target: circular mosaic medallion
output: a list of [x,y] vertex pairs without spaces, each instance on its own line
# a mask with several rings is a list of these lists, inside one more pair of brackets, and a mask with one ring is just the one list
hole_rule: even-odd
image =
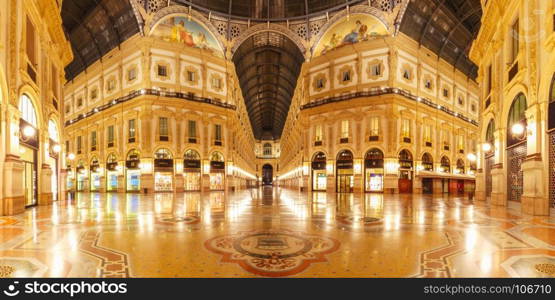
[[206,241],[205,245],[207,249],[223,256],[221,262],[237,263],[247,271],[258,275],[272,277],[287,276],[299,273],[306,269],[313,263],[327,261],[326,256],[339,248],[339,242],[334,239],[318,235],[286,230],[276,230],[274,231],[250,231],[216,237]]
[[7,278],[11,277],[12,274],[15,270],[15,268],[11,266],[4,265],[0,265],[0,278]]
[[537,264],[535,265],[535,269],[539,272],[552,276],[555,275],[555,264],[545,263],[541,263],[543,264]]
[[232,245],[237,252],[257,258],[267,259],[272,258],[287,258],[294,257],[305,254],[311,250],[312,246],[311,242],[307,239],[290,234],[275,232],[263,232],[237,238]]

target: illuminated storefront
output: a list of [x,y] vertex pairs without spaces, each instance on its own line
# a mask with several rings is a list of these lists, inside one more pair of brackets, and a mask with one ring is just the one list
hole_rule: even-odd
[[77,182],[76,187],[78,192],[84,191],[86,186],[86,182],[87,176],[85,172],[84,162],[80,159],[77,164],[76,173],[76,178]]
[[337,156],[336,164],[337,174],[337,192],[342,193],[349,192],[353,192],[354,184],[353,159],[353,155],[351,151],[347,150],[342,150]]
[[201,159],[199,154],[197,151],[190,149],[185,152],[184,157],[184,166],[183,170],[184,174],[184,191],[200,191],[201,187]]
[[140,167],[140,154],[137,150],[133,149],[128,153],[126,161],[126,190],[131,192],[135,192],[140,191],[141,186],[140,183],[141,172]]
[[224,158],[222,154],[218,152],[214,152],[211,156],[210,165],[210,190],[224,190],[225,186],[225,163]]
[[412,192],[413,168],[413,161],[412,154],[407,150],[402,150],[399,155],[399,179],[398,183],[399,193],[408,193]]
[[154,156],[154,187],[155,191],[160,192],[168,192],[173,190],[173,161],[171,152],[168,149],[162,148],[157,150]]
[[107,159],[106,166],[106,189],[108,192],[112,192],[117,191],[118,185],[118,165],[116,156],[114,154],[110,154]]
[[326,161],[326,156],[323,152],[319,152],[314,155],[311,166],[312,168],[312,189],[315,191],[325,191],[327,187]]
[[19,124],[19,143],[20,158],[23,164],[22,182],[24,190],[25,206],[32,206],[38,204],[38,176],[37,171],[39,143],[39,133],[37,127],[37,117],[35,108],[30,98],[25,93],[20,97],[19,108],[21,114],[21,118]]
[[384,156],[382,151],[376,148],[373,148],[366,153],[365,158],[365,192],[383,192],[384,160]]
[[102,177],[100,165],[97,157],[93,157],[91,161],[90,168],[90,192],[99,191],[101,187],[101,177]]

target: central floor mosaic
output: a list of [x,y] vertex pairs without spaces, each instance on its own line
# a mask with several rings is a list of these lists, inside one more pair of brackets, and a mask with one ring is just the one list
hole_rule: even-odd
[[69,201],[60,201],[51,206],[30,207],[21,215],[0,218],[0,277],[6,277],[539,277],[555,277],[555,218],[523,216],[517,209],[491,206],[486,202],[472,201],[460,196],[307,193],[278,188],[266,187],[232,193],[217,192],[207,193],[114,194],[84,193]]

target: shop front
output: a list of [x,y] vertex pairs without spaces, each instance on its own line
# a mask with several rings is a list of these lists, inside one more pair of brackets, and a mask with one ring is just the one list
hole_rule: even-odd
[[373,148],[366,153],[364,162],[365,166],[365,192],[383,192],[384,172],[384,156],[382,151],[376,148]]
[[[433,160],[432,156],[428,153],[424,153],[422,157],[421,170],[428,172],[433,172]],[[431,178],[422,178],[422,193],[426,194],[430,194],[433,193],[433,179]]]
[[413,168],[413,158],[411,153],[407,150],[402,150],[399,154],[399,176],[398,185],[399,193],[412,193]]
[[126,160],[126,190],[129,192],[139,192],[141,187],[140,182],[141,175],[140,164],[140,153],[136,150],[131,150],[128,154]]
[[183,170],[184,174],[184,191],[201,191],[201,159],[199,153],[196,151],[191,149],[186,151],[184,157],[184,166]]
[[336,163],[337,175],[336,179],[337,183],[337,193],[348,193],[353,192],[354,187],[353,156],[352,152],[348,150],[342,150],[337,156]]
[[210,190],[215,191],[221,191],[225,189],[225,163],[224,158],[222,154],[218,152],[214,152],[211,157],[210,164]]
[[79,160],[77,164],[76,171],[76,190],[77,192],[81,192],[85,191],[86,183],[87,176],[83,160]]
[[323,152],[319,152],[314,155],[311,165],[312,171],[312,191],[326,191],[327,185],[326,162],[326,156]]
[[90,165],[90,191],[92,192],[96,192],[100,191],[101,185],[101,177],[102,177],[100,164],[99,163],[98,158],[94,157],[92,158]]
[[109,192],[113,192],[117,191],[118,187],[118,164],[116,156],[114,154],[110,154],[107,159],[106,168],[106,190]]
[[30,98],[24,93],[19,100],[19,111],[21,112],[21,116],[19,124],[19,144],[20,158],[23,164],[23,169],[21,181],[24,190],[25,206],[28,207],[38,204],[38,168],[39,134],[36,111]]
[[174,171],[173,164],[173,160],[171,152],[167,149],[163,149],[156,150],[154,161],[154,187],[156,192],[169,192],[173,191],[173,177]]

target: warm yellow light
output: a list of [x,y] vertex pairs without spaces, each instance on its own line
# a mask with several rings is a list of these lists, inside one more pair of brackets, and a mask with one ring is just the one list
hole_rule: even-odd
[[69,153],[68,156],[69,161],[70,160],[74,160],[75,158],[75,154],[73,153]]
[[491,145],[490,143],[486,143],[482,144],[482,150],[486,152],[490,151],[492,146]]
[[55,144],[57,145],[54,145],[52,149],[55,153],[59,153],[61,150],[61,146],[59,144]]
[[476,155],[472,153],[469,153],[467,156],[468,160],[473,162],[476,161]]
[[514,123],[511,128],[511,132],[515,135],[519,136],[523,134],[525,129],[523,125],[519,123]]
[[25,126],[27,127],[24,127],[23,131],[23,135],[28,138],[29,137],[31,137],[35,135],[36,131],[33,127],[29,126]]

